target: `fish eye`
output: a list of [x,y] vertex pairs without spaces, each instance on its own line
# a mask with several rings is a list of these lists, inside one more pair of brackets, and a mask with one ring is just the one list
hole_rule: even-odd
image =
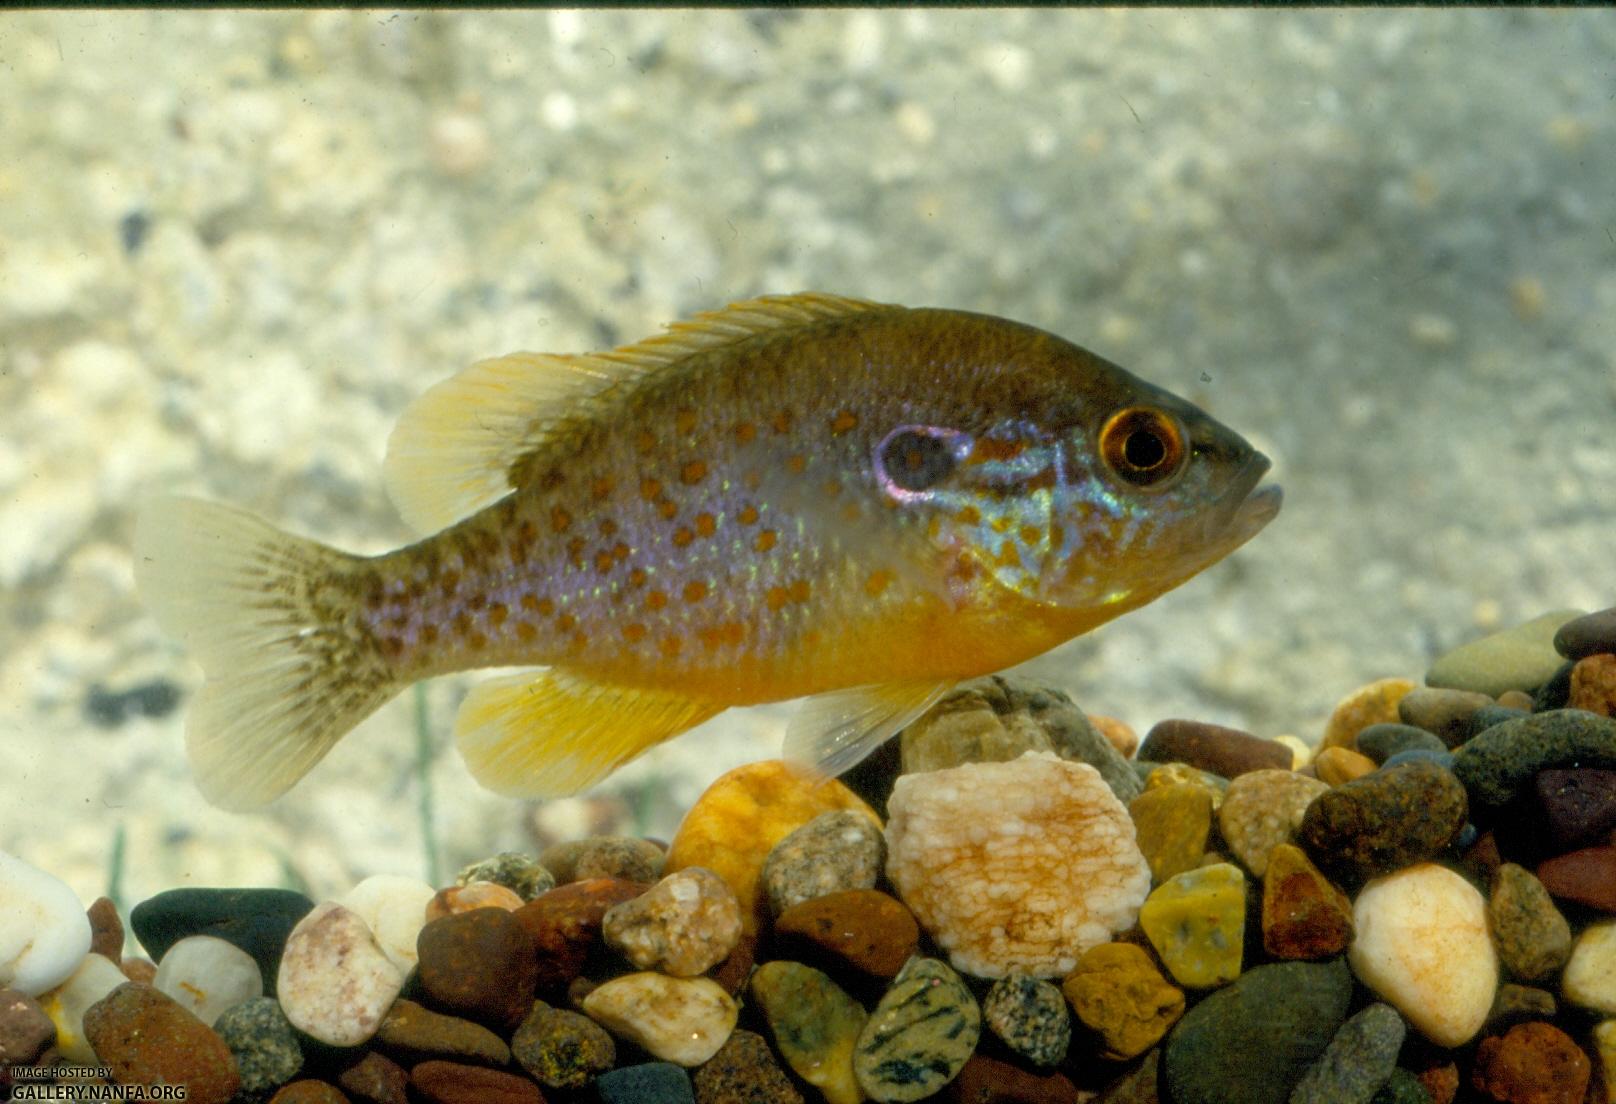
[[1164,411],[1147,407],[1130,407],[1117,412],[1106,421],[1099,434],[1100,452],[1107,466],[1122,480],[1134,486],[1146,489],[1161,489],[1183,470],[1188,456],[1185,430],[1177,418]]
[[929,426],[903,426],[890,432],[878,446],[876,459],[879,477],[884,488],[895,497],[904,498],[930,490],[949,476],[956,468],[961,451],[961,443],[969,443],[959,431]]

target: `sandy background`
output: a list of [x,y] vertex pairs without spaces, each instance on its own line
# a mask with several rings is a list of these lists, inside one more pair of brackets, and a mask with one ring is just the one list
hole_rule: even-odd
[[[1419,673],[1441,649],[1548,608],[1610,605],[1616,540],[1616,14],[1606,11],[424,13],[0,13],[0,847],[65,876],[87,899],[105,890],[120,830],[125,901],[177,884],[302,884],[326,894],[372,872],[424,873],[411,696],[385,709],[264,816],[228,816],[199,803],[182,758],[181,710],[115,721],[119,706],[193,688],[199,674],[144,614],[132,592],[127,541],[140,494],[181,489],[244,504],[295,530],[366,552],[405,540],[378,473],[389,426],[410,397],[474,359],[519,348],[577,351],[647,335],[672,317],[760,293],[808,289],[998,313],[1050,328],[1200,402],[1276,457],[1286,510],[1256,542],[1183,589],[1034,665],[1086,707],[1144,727],[1174,715],[1314,738],[1334,699],[1371,677]],[[592,798],[534,810],[480,793],[443,742],[462,683],[428,687],[436,829],[444,867],[551,834],[622,825],[666,835],[703,785],[728,766],[776,751],[785,708],[732,713],[621,774]]]

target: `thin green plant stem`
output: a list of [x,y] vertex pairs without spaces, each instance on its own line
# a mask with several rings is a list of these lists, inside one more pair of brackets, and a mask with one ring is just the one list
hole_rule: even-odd
[[441,875],[438,844],[435,826],[435,805],[430,776],[430,768],[434,755],[430,727],[430,711],[424,682],[418,682],[413,686],[415,725],[415,771],[418,785],[419,815],[427,881],[435,888],[441,885]]
[[106,895],[120,916],[123,912],[123,885],[126,857],[127,837],[125,825],[120,821],[114,832],[108,862],[108,871]]

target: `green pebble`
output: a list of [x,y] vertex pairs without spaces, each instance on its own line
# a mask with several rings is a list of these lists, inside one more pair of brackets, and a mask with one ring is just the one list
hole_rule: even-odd
[[1580,710],[1564,709],[1527,715],[1488,728],[1454,752],[1453,772],[1468,790],[1472,805],[1493,810],[1505,805],[1544,768],[1574,765],[1592,768],[1616,768],[1616,720]]
[[858,1084],[872,1100],[886,1104],[920,1100],[933,1095],[957,1076],[974,1051],[980,1035],[981,1015],[976,1001],[957,974],[939,959],[916,957],[908,962],[875,1008],[859,1037],[853,1065]]
[[1240,975],[1246,908],[1246,878],[1232,863],[1219,863],[1175,876],[1151,893],[1140,909],[1139,924],[1177,983],[1186,987],[1207,988],[1231,982]]
[[1551,679],[1563,661],[1553,644],[1556,632],[1564,624],[1583,615],[1580,610],[1558,610],[1460,646],[1439,657],[1428,670],[1425,680],[1428,686],[1473,691],[1495,697],[1509,690],[1531,691]]
[[869,1016],[862,1007],[823,972],[795,962],[777,960],[761,965],[752,976],[749,986],[784,1060],[799,1077],[820,1090],[830,1104],[856,1104],[862,1098],[853,1072],[853,1051]]

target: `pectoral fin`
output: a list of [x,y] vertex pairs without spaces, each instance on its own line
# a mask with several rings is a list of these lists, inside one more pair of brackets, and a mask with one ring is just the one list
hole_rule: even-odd
[[578,793],[603,779],[620,765],[720,712],[725,707],[675,694],[603,684],[564,670],[551,669],[492,679],[475,686],[462,705],[455,724],[455,740],[470,771],[482,786],[508,796],[526,798],[552,798]]
[[871,684],[809,697],[789,725],[784,746],[784,757],[812,765],[832,778],[851,768],[936,703],[954,684],[950,682],[910,682],[887,684]]

